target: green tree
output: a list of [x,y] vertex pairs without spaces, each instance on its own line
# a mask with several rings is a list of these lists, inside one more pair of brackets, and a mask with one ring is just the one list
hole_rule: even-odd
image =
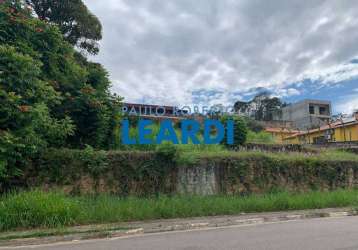
[[90,62],[82,55],[74,50],[73,46],[64,40],[63,36],[59,31],[57,26],[49,24],[37,18],[31,17],[31,10],[24,8],[20,1],[12,1],[4,3],[0,11],[0,42],[15,47],[16,51],[35,59],[41,63],[39,75],[40,79],[50,84],[58,95],[57,100],[50,103],[48,107],[56,119],[63,119],[67,116],[71,118],[75,126],[75,130],[73,135],[67,138],[68,145],[74,147],[82,147],[88,144],[96,148],[101,148],[108,147],[113,142],[111,137],[114,126],[113,118],[117,111],[120,99],[109,92],[110,84],[106,70],[99,64]]
[[100,22],[97,17],[90,12],[82,0],[26,0],[26,3],[31,6],[40,19],[52,23],[57,24],[65,38],[69,43],[85,50],[92,54],[97,54],[99,50],[98,47],[98,41],[102,39],[102,27]]
[[113,117],[116,112],[120,99],[110,94],[108,75],[101,65],[90,62],[83,56],[75,50],[73,46],[65,40],[58,27],[32,16],[32,10],[26,8],[21,0],[4,1],[0,5],[0,132],[0,176],[4,177],[18,174],[22,166],[37,154],[49,147],[69,146],[74,147],[84,147],[86,143],[97,148],[103,148],[109,146],[112,139],[112,132],[115,125]]
[[247,139],[247,135],[248,131],[246,123],[242,118],[236,115],[223,115],[220,119],[220,120],[224,125],[229,120],[233,120],[234,122],[234,144],[232,145],[227,145],[226,142],[227,141],[226,137],[226,133],[225,132],[225,137],[222,142],[228,147],[231,148],[237,148],[245,143]]
[[258,121],[271,121],[275,119],[280,118],[282,114],[282,109],[286,104],[282,102],[279,98],[275,97],[271,97],[268,92],[263,92],[256,95],[252,100],[248,102],[238,101],[234,103],[234,108],[237,113],[245,115]]
[[50,103],[58,101],[58,94],[49,83],[40,80],[40,71],[41,63],[27,55],[16,52],[15,48],[10,46],[0,46],[0,128],[0,180],[4,178],[13,176],[19,174],[26,161],[44,149],[50,144],[60,146],[64,140],[64,138],[73,132],[73,126],[71,120],[67,117],[60,119],[56,119],[51,115],[48,107]]

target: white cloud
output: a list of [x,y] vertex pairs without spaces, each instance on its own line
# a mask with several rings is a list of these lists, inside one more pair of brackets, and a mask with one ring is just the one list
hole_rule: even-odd
[[207,102],[230,102],[238,96],[232,93],[245,92],[256,87],[264,87],[275,91],[275,94],[283,97],[301,94],[299,90],[288,88],[290,83],[310,79],[318,81],[325,85],[358,77],[358,64],[345,64],[358,55],[358,5],[352,2],[314,0],[310,1],[294,0],[289,1],[285,0],[270,1],[262,0],[194,0],[174,0],[170,1],[156,0],[109,0],[105,3],[97,0],[85,0],[86,4],[100,18],[104,28],[104,35],[99,56],[93,59],[104,64],[110,73],[113,84],[113,91],[125,97],[127,101],[142,101],[169,104],[189,104],[195,101],[195,97],[191,93],[201,89],[222,91],[220,95],[209,97]]
[[318,69],[308,70],[299,76],[298,79],[310,79],[314,81],[318,81],[322,84],[327,84],[340,82],[354,79],[358,77],[358,64],[341,64],[333,66],[322,69]]
[[343,100],[339,102],[336,108],[337,108],[337,112],[342,113],[350,114],[358,110],[358,95],[356,94],[355,94],[347,97]]
[[300,91],[294,88],[288,88],[286,89],[278,89],[272,93],[274,93],[274,96],[281,97],[279,98],[286,97],[287,97],[299,95],[302,93]]

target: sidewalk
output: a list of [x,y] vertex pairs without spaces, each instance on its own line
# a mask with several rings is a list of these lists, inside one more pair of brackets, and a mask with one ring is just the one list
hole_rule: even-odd
[[143,221],[117,223],[98,225],[92,225],[80,226],[57,229],[49,229],[9,232],[0,234],[0,247],[11,246],[35,245],[69,241],[74,241],[101,238],[111,238],[128,236],[140,234],[154,233],[171,231],[192,230],[196,230],[206,228],[213,228],[233,226],[280,222],[295,220],[302,220],[311,218],[353,216],[358,214],[353,208],[330,208],[328,209],[321,209],[283,212],[259,213],[242,214],[233,216],[218,216],[182,219],[174,219]]

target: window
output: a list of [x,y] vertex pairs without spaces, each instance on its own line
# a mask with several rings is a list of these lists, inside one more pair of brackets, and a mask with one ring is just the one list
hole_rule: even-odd
[[327,142],[326,138],[324,136],[320,136],[318,137],[314,137],[313,139],[313,143],[316,144],[323,144]]
[[326,113],[326,107],[319,107],[319,114],[321,115],[325,115]]
[[309,112],[310,114],[314,114],[315,113],[314,110],[314,106],[309,106]]

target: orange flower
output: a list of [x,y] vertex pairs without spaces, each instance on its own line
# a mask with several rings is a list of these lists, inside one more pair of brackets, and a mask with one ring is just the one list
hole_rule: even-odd
[[91,101],[89,104],[90,107],[97,108],[102,106],[102,103],[98,101]]
[[94,92],[94,89],[91,87],[85,87],[81,89],[81,92],[85,94],[90,94]]
[[22,105],[20,106],[19,107],[20,111],[26,113],[24,112],[29,112],[30,108],[30,106],[26,105]]

